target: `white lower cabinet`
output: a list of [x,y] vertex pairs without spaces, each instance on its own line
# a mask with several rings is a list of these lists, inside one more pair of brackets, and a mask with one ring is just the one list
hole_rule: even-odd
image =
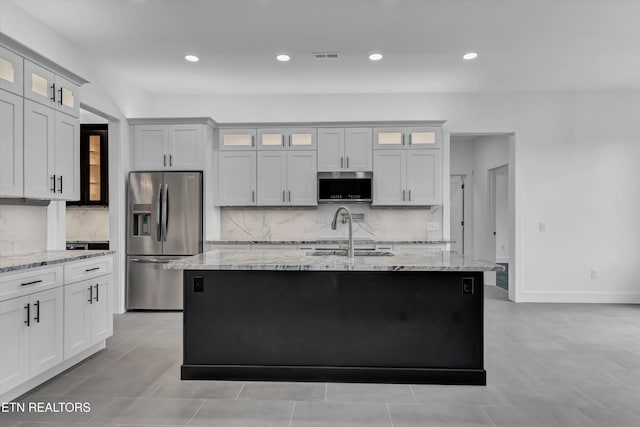
[[109,337],[112,333],[112,311],[111,302],[112,276],[108,275],[71,284],[65,286],[64,292],[65,296],[65,304],[64,353],[66,359]]
[[[9,401],[56,375],[79,361],[78,357],[85,357],[101,348],[99,344],[112,335],[113,329],[111,292],[113,287],[112,256],[105,256],[49,267],[29,269],[18,272],[0,274],[0,401]],[[84,356],[77,356],[85,350]]]

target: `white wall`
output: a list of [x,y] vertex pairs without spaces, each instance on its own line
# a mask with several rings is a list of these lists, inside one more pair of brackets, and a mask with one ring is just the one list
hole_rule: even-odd
[[[273,121],[409,120],[446,119],[448,130],[453,133],[515,133],[515,148],[509,145],[509,162],[515,172],[509,176],[513,183],[513,205],[517,210],[513,227],[517,245],[510,245],[510,261],[518,266],[509,282],[517,281],[517,293],[512,297],[519,301],[595,301],[640,302],[640,273],[634,266],[640,255],[639,227],[635,219],[640,206],[640,194],[637,190],[640,172],[636,164],[640,156],[640,146],[634,116],[640,109],[640,91],[608,91],[604,92],[526,92],[520,93],[333,95],[272,95],[160,96],[153,99],[154,116],[212,116],[217,122]],[[599,279],[590,279],[590,268],[598,269]],[[538,232],[538,224],[543,221],[548,225],[545,233]]]

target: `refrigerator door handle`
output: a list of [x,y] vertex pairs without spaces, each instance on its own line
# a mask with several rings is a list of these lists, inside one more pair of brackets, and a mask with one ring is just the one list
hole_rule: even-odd
[[164,241],[167,241],[168,228],[169,210],[169,189],[168,184],[165,184],[165,194],[163,208],[164,232],[163,230]]
[[163,205],[162,188],[161,186],[158,192],[157,216],[157,240],[160,241],[162,240],[162,211],[161,206]]
[[162,264],[170,262],[170,260],[162,260],[151,258],[152,259],[147,259],[131,258],[130,261],[132,262],[145,263],[158,264]]

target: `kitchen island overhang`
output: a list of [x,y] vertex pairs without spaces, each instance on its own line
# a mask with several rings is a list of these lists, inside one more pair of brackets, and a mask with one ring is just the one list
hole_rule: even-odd
[[357,257],[353,263],[340,256],[307,256],[303,250],[217,250],[171,263],[167,268],[184,269],[184,354],[181,379],[234,380],[324,381],[486,385],[483,357],[483,272],[500,270],[495,264],[471,259],[451,252],[416,250],[396,251],[394,257]]

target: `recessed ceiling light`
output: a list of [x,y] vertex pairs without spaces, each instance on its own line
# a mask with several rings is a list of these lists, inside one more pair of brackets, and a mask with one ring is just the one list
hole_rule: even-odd
[[199,57],[190,54],[185,56],[185,60],[191,62],[197,62],[199,61]]
[[382,59],[383,57],[384,56],[380,53],[373,53],[369,55],[369,59],[372,61],[378,61]]
[[468,60],[472,60],[477,58],[478,57],[478,53],[474,52],[469,52],[463,55],[463,59]]
[[286,62],[290,60],[290,56],[286,54],[278,54],[276,57],[277,60],[282,62]]

